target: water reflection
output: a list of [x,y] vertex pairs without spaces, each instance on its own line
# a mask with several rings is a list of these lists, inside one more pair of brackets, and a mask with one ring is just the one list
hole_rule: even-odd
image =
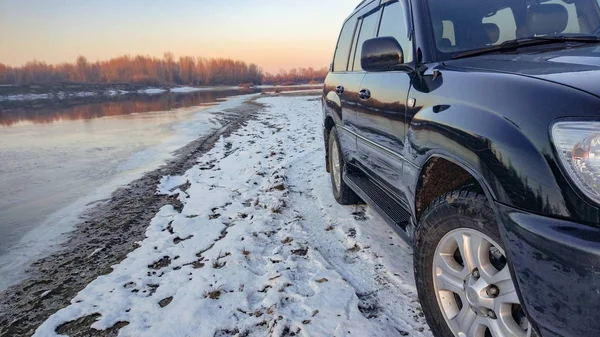
[[111,97],[107,97],[102,101],[90,102],[90,98],[74,100],[23,102],[14,107],[0,109],[0,126],[9,127],[21,123],[48,124],[65,120],[81,120],[156,111],[168,111],[180,108],[213,104],[227,97],[244,94],[279,91],[284,92],[320,88],[320,86],[303,86],[301,87],[282,87],[258,89],[238,89],[200,91],[188,93],[168,93],[152,95],[132,94]]

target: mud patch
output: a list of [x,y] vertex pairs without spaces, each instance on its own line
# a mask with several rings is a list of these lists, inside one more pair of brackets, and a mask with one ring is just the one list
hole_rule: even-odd
[[167,267],[171,264],[171,260],[169,256],[164,256],[163,258],[148,266],[148,268],[152,269],[157,270]]
[[89,327],[101,317],[99,314],[93,314],[79,319],[75,321],[65,323],[59,326],[56,331],[59,334],[63,335],[67,335],[71,337],[95,337],[106,336],[110,337],[117,336],[119,332],[119,330],[128,325],[129,325],[129,322],[118,322],[112,327],[104,331],[100,331],[95,329],[89,328],[85,331],[81,331],[80,326],[85,326]]
[[308,247],[305,247],[297,249],[291,251],[292,254],[300,256],[306,256],[308,252]]
[[377,299],[376,293],[369,293],[365,294],[356,294],[359,299],[358,308],[361,313],[368,319],[377,318],[380,311],[381,310]]
[[184,238],[182,238],[178,237],[173,240],[174,244],[178,244],[182,242],[186,241],[194,237],[192,236],[194,235],[189,235],[188,237]]
[[355,220],[360,221],[365,221],[369,219],[366,215],[365,209],[363,207],[359,207],[356,211],[351,214],[353,215]]
[[162,308],[166,307],[167,306],[172,302],[173,298],[172,296],[167,298],[166,298],[158,302],[159,306]]

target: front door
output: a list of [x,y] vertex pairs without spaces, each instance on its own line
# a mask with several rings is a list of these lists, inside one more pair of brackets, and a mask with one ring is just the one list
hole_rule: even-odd
[[[360,101],[357,113],[355,125],[357,132],[357,148],[359,165],[381,186],[401,202],[407,204],[407,198],[404,192],[403,171],[404,157],[402,156],[406,134],[406,114],[408,95],[410,89],[412,73],[404,71],[387,71],[389,72],[367,73],[362,80],[359,91]],[[409,64],[412,60],[412,43],[410,39],[409,19],[408,9],[405,1],[387,3],[383,10],[377,36],[391,36],[396,38],[404,50],[404,62]],[[355,63],[360,60],[360,56],[356,56]]]

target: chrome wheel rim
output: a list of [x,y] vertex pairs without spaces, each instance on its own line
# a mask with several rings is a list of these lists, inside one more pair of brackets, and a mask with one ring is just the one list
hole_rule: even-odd
[[436,249],[433,262],[433,278],[436,297],[439,306],[448,326],[456,337],[506,337],[510,336],[527,337],[531,331],[531,327],[524,314],[507,264],[504,250],[493,240],[484,234],[476,230],[465,228],[460,228],[450,232],[441,239]]
[[339,192],[341,188],[341,167],[339,157],[339,151],[337,141],[334,140],[332,143],[331,150],[330,158],[331,162],[331,167],[333,180],[336,191]]

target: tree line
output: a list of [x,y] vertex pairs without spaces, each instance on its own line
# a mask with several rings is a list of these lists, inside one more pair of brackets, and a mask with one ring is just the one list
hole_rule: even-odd
[[53,84],[62,83],[95,84],[175,85],[209,86],[214,85],[267,84],[290,84],[321,83],[327,74],[327,67],[316,71],[312,68],[303,68],[293,69],[289,71],[281,70],[279,74],[264,73],[259,66],[241,61],[224,58],[210,58],[183,56],[176,59],[172,53],[165,53],[162,58],[146,56],[122,56],[103,61],[90,62],[83,56],[79,56],[74,63],[50,64],[39,61],[31,61],[20,67],[13,67],[0,63],[0,84],[9,85]]
[[312,84],[323,83],[328,73],[328,68],[323,68],[316,70],[310,67],[308,68],[294,68],[288,71],[284,69],[280,69],[278,74],[271,74],[267,72],[263,77],[263,84],[269,84],[287,85],[294,84]]

